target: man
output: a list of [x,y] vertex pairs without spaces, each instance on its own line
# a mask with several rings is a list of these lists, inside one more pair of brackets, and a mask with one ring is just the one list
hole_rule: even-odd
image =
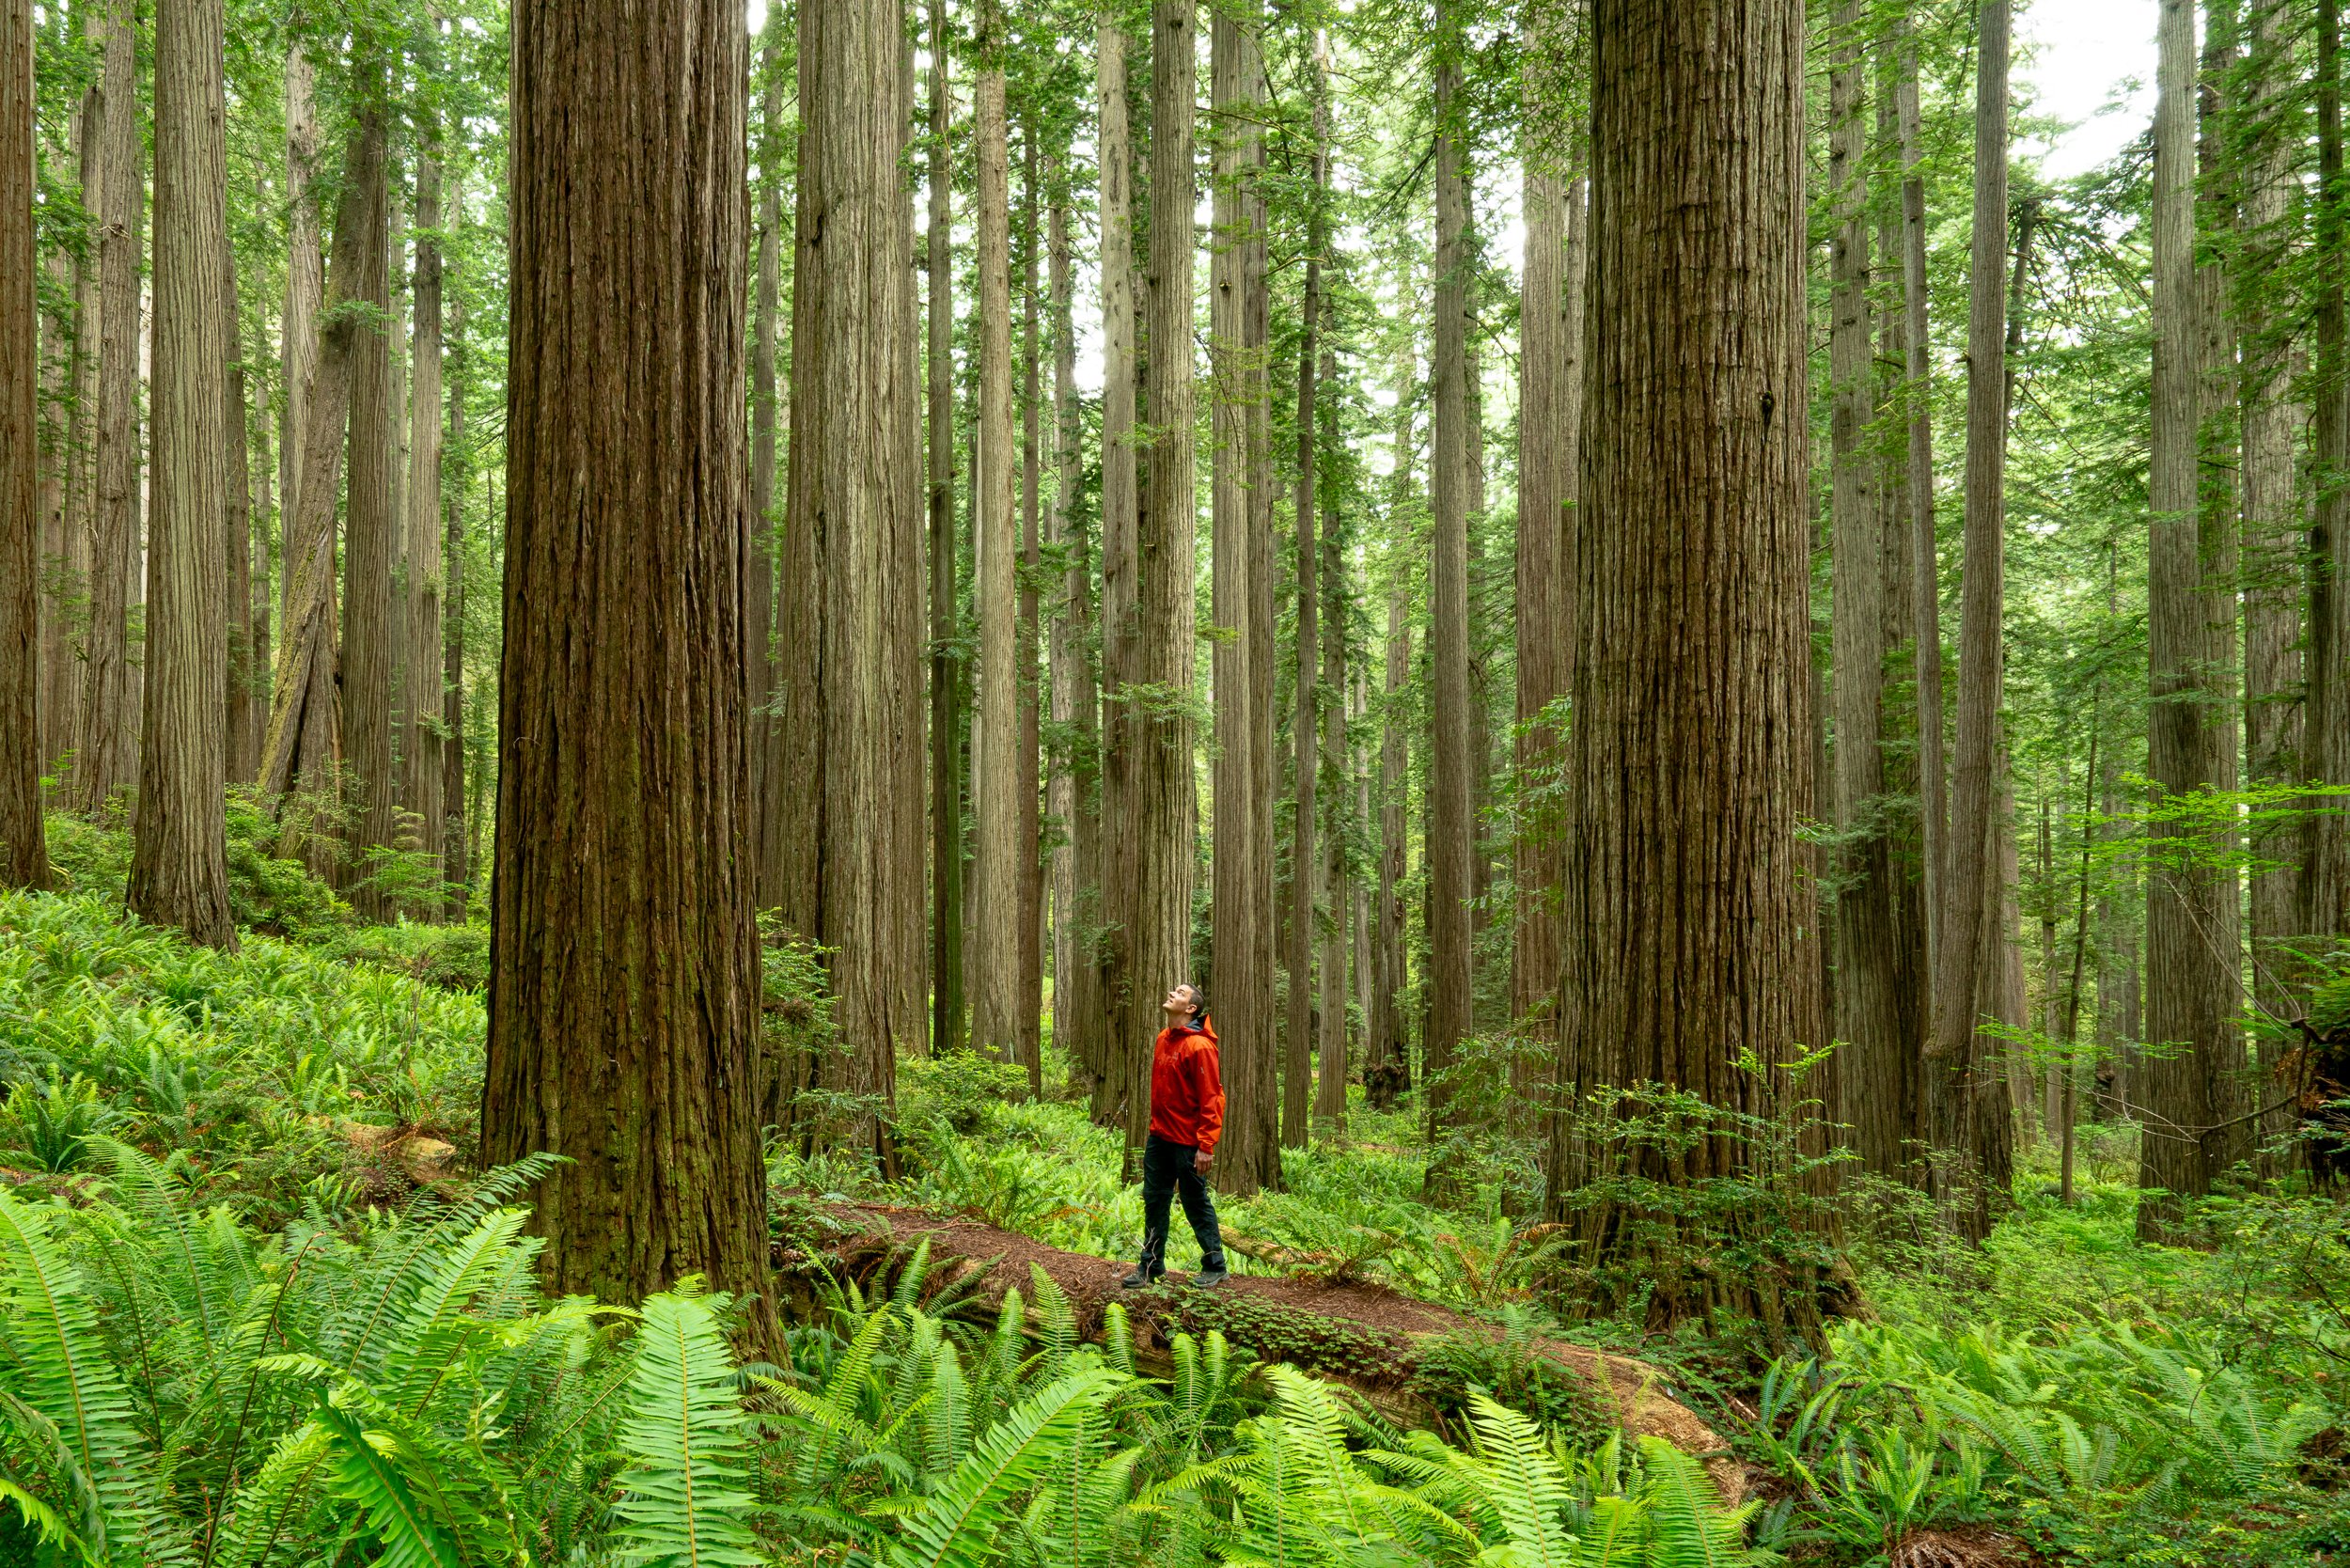
[[1151,1118],[1143,1162],[1144,1237],[1139,1267],[1121,1281],[1125,1289],[1145,1289],[1164,1275],[1171,1197],[1180,1191],[1183,1209],[1201,1248],[1201,1265],[1192,1283],[1212,1289],[1228,1278],[1216,1215],[1204,1175],[1210,1167],[1225,1112],[1216,1037],[1206,1017],[1204,999],[1194,985],[1179,983],[1162,1002],[1167,1026],[1156,1038],[1152,1075]]

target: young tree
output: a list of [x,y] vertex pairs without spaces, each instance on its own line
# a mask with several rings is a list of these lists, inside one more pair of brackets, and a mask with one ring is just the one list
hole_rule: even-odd
[[[2220,580],[2228,523],[2199,494],[2207,303],[2196,259],[2196,56],[2194,0],[2161,0],[2153,232],[2154,327],[2148,559],[2149,772],[2162,798],[2235,787],[2232,722],[2225,672],[2232,650],[2233,586]],[[2169,1239],[2180,1217],[2179,1200],[2201,1196],[2250,1144],[2250,1127],[2239,1118],[2245,1061],[2238,1012],[2238,889],[2227,853],[2233,835],[2228,828],[2166,817],[2149,825],[2146,1031],[2154,1043],[2143,1078],[2150,1134],[2140,1145],[2140,1184],[2169,1195],[2141,1201],[2137,1221],[2141,1240]]]
[[155,309],[151,400],[153,449],[142,760],[128,903],[134,914],[152,923],[177,926],[201,945],[235,949],[238,938],[228,905],[225,838],[227,627],[228,362],[235,352],[229,339],[223,10],[221,0],[165,0],[157,12],[155,56]]
[[885,1114],[894,1098],[896,1058],[919,1050],[922,1034],[922,530],[916,383],[911,198],[899,165],[912,107],[900,0],[861,0],[854,6],[799,9],[800,127],[791,385],[812,390],[793,402],[777,643],[785,662],[782,737],[791,788],[776,794],[790,853],[777,903],[791,928],[826,949],[839,1034],[851,1049],[815,1054],[793,1087],[854,1097],[874,1107],[837,1135],[896,1168]]
[[[1578,635],[1569,756],[1561,1036],[1562,1093],[1653,1082],[1731,1112],[1770,1113],[1786,1053],[1821,1040],[1815,917],[1796,830],[1810,794],[1801,8],[1794,0],[1744,0],[1713,9],[1594,0],[1590,312],[1613,329],[1595,337],[1583,428]],[[1676,1211],[1633,1212],[1618,1198],[1577,1207],[1574,1232],[1596,1259],[1631,1259],[1669,1241]],[[1717,1136],[1671,1154],[1637,1139],[1616,1155],[1633,1176],[1678,1186],[1742,1168],[1744,1144]],[[1581,1171],[1564,1158],[1571,1124],[1554,1121],[1550,1202],[1560,1213]],[[1665,1284],[1651,1313],[1668,1319],[1702,1307],[1693,1289]],[[1753,1302],[1762,1287],[1748,1275],[1702,1286],[1714,1300]],[[1780,1299],[1797,1315],[1817,1281],[1794,1280]]]
[[40,888],[48,882],[40,792],[39,548],[40,525],[35,470],[38,347],[36,316],[34,212],[37,145],[33,70],[34,38],[30,0],[0,0],[0,886]]
[[978,713],[973,741],[974,865],[975,889],[970,961],[974,1048],[1009,1061],[1020,1059],[1016,1005],[1020,895],[1018,774],[1017,583],[1010,289],[1010,194],[1003,18],[995,0],[982,0],[979,21],[975,138],[979,307],[977,490],[975,495],[974,597],[979,623]]
[[128,613],[138,545],[139,494],[139,255],[144,206],[142,139],[138,119],[136,28],[132,0],[106,0],[96,12],[104,40],[95,126],[85,126],[98,146],[95,213],[99,223],[99,274],[95,492],[91,513],[87,628],[70,796],[81,810],[96,810],[135,781],[138,726],[133,713]]
[[567,1156],[537,1188],[532,1223],[550,1242],[542,1265],[552,1288],[629,1303],[695,1271],[747,1300],[754,1342],[775,1341],[758,1093],[760,962],[748,870],[740,569],[747,552],[744,445],[745,31],[741,6],[693,0],[634,15],[527,0],[513,14],[508,529],[488,1048],[481,1121],[484,1156],[504,1163],[539,1150]]

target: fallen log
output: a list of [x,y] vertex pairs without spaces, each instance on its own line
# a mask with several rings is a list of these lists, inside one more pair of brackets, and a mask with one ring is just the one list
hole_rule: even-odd
[[[874,1285],[927,1240],[934,1268],[928,1288],[960,1295],[976,1310],[995,1313],[1010,1287],[1029,1292],[1032,1268],[1041,1269],[1070,1302],[1082,1338],[1099,1341],[1108,1302],[1122,1301],[1136,1334],[1137,1360],[1150,1370],[1164,1370],[1173,1334],[1215,1329],[1263,1359],[1282,1361],[1356,1390],[1380,1416],[1401,1426],[1445,1426],[1447,1419],[1432,1393],[1432,1377],[1449,1345],[1498,1339],[1492,1325],[1366,1281],[1235,1275],[1213,1292],[1171,1280],[1147,1292],[1120,1289],[1127,1263],[1059,1249],[978,1220],[907,1207],[863,1203],[832,1203],[803,1210],[818,1223],[795,1227],[776,1247],[779,1284],[808,1307],[826,1278]],[[1744,1496],[1746,1474],[1722,1439],[1694,1412],[1672,1397],[1668,1376],[1647,1362],[1549,1338],[1529,1346],[1551,1368],[1581,1377],[1597,1413],[1629,1436],[1658,1435],[1702,1461],[1725,1497],[1734,1503]],[[1247,1255],[1271,1262],[1276,1248],[1264,1245]]]

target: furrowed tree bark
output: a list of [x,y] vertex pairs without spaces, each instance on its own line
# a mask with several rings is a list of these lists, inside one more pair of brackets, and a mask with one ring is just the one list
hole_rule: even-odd
[[[1261,1173],[1261,1184],[1277,1184],[1280,1178],[1279,1100],[1282,1066],[1276,988],[1279,918],[1277,793],[1281,761],[1277,753],[1276,702],[1279,660],[1277,626],[1277,513],[1283,496],[1275,478],[1271,369],[1270,204],[1262,170],[1265,165],[1263,97],[1267,80],[1261,47],[1262,29],[1253,13],[1240,39],[1240,75],[1257,107],[1248,133],[1257,139],[1252,166],[1261,172],[1245,187],[1241,326],[1246,367],[1251,379],[1246,474],[1250,596],[1244,633],[1250,645],[1248,707],[1250,715],[1254,837],[1250,886],[1261,949],[1247,971],[1257,1038],[1237,1048],[1228,1039],[1227,1058],[1238,1071],[1249,1106],[1227,1123],[1227,1140],[1245,1135],[1253,1153],[1233,1158],[1235,1168],[1244,1157]],[[1313,40],[1318,75],[1327,54],[1327,34],[1318,30]]]
[[[411,616],[406,656],[408,729],[403,747],[404,808],[421,825],[421,847],[436,878],[446,878],[441,827],[446,816],[443,614],[446,565],[441,515],[444,418],[442,201],[442,166],[436,152],[437,127],[428,129],[427,151],[419,160],[413,304],[411,441],[407,505],[407,567]],[[438,894],[425,901],[422,913],[431,919],[446,916]]]
[[253,461],[258,476],[259,502],[248,519],[249,538],[234,546],[249,553],[250,566],[245,579],[248,595],[248,658],[246,669],[248,721],[245,750],[239,767],[238,782],[257,782],[267,721],[273,654],[272,627],[274,601],[271,569],[272,544],[276,536],[278,498],[274,491],[275,461],[273,457],[266,378],[255,376],[246,381],[254,402],[244,418],[248,438],[258,443],[258,453]]
[[825,949],[845,1049],[800,1065],[807,1086],[863,1104],[842,1125],[810,1125],[807,1136],[872,1152],[884,1171],[897,1168],[887,1126],[897,1058],[922,1048],[922,512],[915,410],[899,401],[917,385],[911,278],[912,212],[899,161],[911,109],[901,0],[863,0],[847,8],[803,8],[799,13],[800,126],[791,385],[826,391],[799,398],[792,416],[782,604],[776,636],[784,657],[784,755],[792,759],[792,791],[778,792],[791,817],[793,855],[780,903],[792,928]]
[[1924,1066],[1935,1143],[1943,1157],[1943,1200],[1967,1235],[1980,1241],[2007,1200],[2009,1116],[1997,1047],[1978,1033],[1977,999],[1992,956],[1986,951],[1986,913],[1996,896],[1994,819],[2000,683],[2006,419],[2003,274],[2007,237],[2007,125],[2010,6],[2004,0],[1992,0],[1979,10],[1973,226],[1970,269],[1966,521],[1959,693],[1949,865],[1939,932],[1935,992],[1940,1003]]
[[1408,1062],[1409,1048],[1402,996],[1406,983],[1402,902],[1398,889],[1406,873],[1407,737],[1402,710],[1410,679],[1411,637],[1404,594],[1392,593],[1387,609],[1378,801],[1380,860],[1373,937],[1375,975],[1365,1066],[1366,1099],[1375,1109],[1388,1109],[1395,1094],[1396,1064]]
[[[87,535],[81,517],[85,465],[79,434],[86,416],[80,390],[87,324],[82,306],[86,269],[83,259],[53,246],[46,261],[57,297],[74,303],[46,315],[46,343],[36,395],[37,437],[43,463],[36,478],[39,534],[35,568],[39,602],[37,755],[44,770],[67,757],[71,742],[80,645],[74,623]],[[82,106],[78,101],[69,122],[69,156],[78,161],[85,137]]]
[[1557,803],[1529,797],[1559,767],[1562,730],[1538,722],[1545,708],[1568,692],[1574,646],[1575,530],[1573,511],[1581,396],[1585,188],[1575,131],[1570,123],[1565,47],[1547,10],[1529,21],[1521,134],[1526,236],[1521,328],[1519,512],[1516,545],[1516,766],[1521,784],[1515,842],[1516,920],[1513,946],[1512,1012],[1521,1027],[1550,1034],[1561,956],[1558,895],[1561,860]]
[[1150,179],[1151,218],[1145,288],[1150,353],[1145,445],[1147,493],[1132,537],[1131,611],[1121,585],[1120,619],[1110,623],[1109,699],[1121,735],[1107,768],[1104,816],[1111,855],[1106,886],[1118,907],[1108,944],[1109,1054],[1128,1081],[1120,1106],[1130,1163],[1142,1145],[1148,1115],[1145,1043],[1158,1030],[1158,1003],[1166,989],[1189,978],[1188,934],[1195,842],[1192,713],[1196,505],[1193,363],[1196,53],[1195,8],[1190,0],[1156,0],[1152,12],[1152,104]]
[[[453,891],[453,918],[464,919],[470,902],[473,867],[469,852],[464,723],[465,540],[463,501],[470,464],[465,448],[466,359],[461,352],[452,375],[448,403],[446,449],[457,457],[456,481],[444,490],[444,559],[447,595],[442,643],[443,715],[447,737],[443,748],[443,800],[445,815],[437,836],[443,851],[444,883]],[[462,347],[464,317],[462,298],[455,307],[456,337]]]
[[951,108],[948,74],[949,48],[944,0],[932,0],[929,11],[930,46],[926,316],[927,516],[930,606],[930,796],[932,925],[931,932],[931,1047],[935,1054],[952,1049],[964,1040],[963,942],[962,757],[959,729],[956,559],[953,508],[955,468],[953,415],[951,219],[948,137]]
[[[1434,525],[1431,615],[1431,744],[1434,755],[1429,810],[1430,1022],[1424,1049],[1428,1122],[1433,1145],[1449,1125],[1451,1090],[1445,1079],[1458,1047],[1473,1029],[1470,908],[1473,846],[1468,599],[1468,439],[1467,331],[1471,306],[1466,132],[1462,117],[1462,20],[1452,0],[1439,6],[1436,28],[1434,171],[1436,230],[1434,324],[1432,491]],[[1444,1187],[1444,1161],[1431,1159],[1428,1179],[1432,1193]]]
[[[1612,329],[1592,338],[1579,495],[1584,521],[1570,756],[1562,1034],[1563,1086],[1578,1095],[1648,1081],[1729,1111],[1771,1115],[1785,1090],[1781,1073],[1738,1066],[1748,1050],[1768,1064],[1822,1037],[1814,901],[1796,831],[1812,786],[1808,569],[1801,7],[1793,0],[1750,0],[1705,8],[1594,0],[1590,315]],[[1620,1198],[1570,1204],[1580,1170],[1564,1160],[1555,1127],[1550,1199],[1595,1265],[1645,1266],[1652,1319],[1670,1320],[1720,1301],[1754,1312],[1773,1332],[1811,1321],[1834,1297],[1802,1270],[1657,1271],[1653,1226],[1681,1229],[1680,1212],[1635,1212]],[[1610,1152],[1637,1175],[1677,1186],[1748,1168],[1742,1140],[1715,1135],[1672,1156],[1637,1143]]]
[[392,902],[370,883],[369,851],[394,844],[397,821],[393,702],[400,626],[393,589],[399,557],[399,520],[395,497],[397,395],[389,270],[394,247],[387,159],[368,165],[359,192],[364,230],[381,238],[354,280],[349,298],[372,308],[355,326],[350,341],[351,384],[344,522],[342,647],[337,692],[344,745],[344,803],[349,835],[342,868],[354,908],[376,918],[389,917]]
[[503,1163],[540,1150],[567,1157],[535,1189],[532,1225],[550,1241],[540,1266],[552,1288],[632,1303],[692,1272],[751,1300],[744,1329],[753,1345],[779,1343],[772,1295],[757,1092],[760,966],[748,871],[741,570],[746,554],[744,392],[745,35],[742,8],[709,0],[585,14],[570,0],[527,0],[513,14],[512,243],[505,619],[488,1046],[481,1123],[484,1157]]
[[79,810],[98,811],[136,780],[138,721],[134,715],[127,618],[138,545],[139,496],[139,256],[144,207],[142,149],[137,103],[136,26],[132,0],[107,0],[102,11],[104,41],[98,96],[98,188],[92,209],[98,222],[99,287],[95,486],[91,517],[88,588],[89,613],[70,795]]
[[284,427],[281,434],[279,488],[282,500],[280,619],[290,630],[293,619],[294,564],[299,558],[297,532],[309,403],[319,352],[317,316],[322,300],[324,275],[316,201],[311,193],[318,136],[314,104],[314,70],[299,41],[290,46],[285,70],[285,112],[287,131],[288,264],[281,337],[281,362],[285,391]]
[[[2204,381],[2204,290],[2196,264],[2196,48],[2193,0],[2164,0],[2160,15],[2154,210],[2154,322],[2148,598],[2149,765],[2158,807],[2204,788],[2233,789],[2232,706],[2225,686],[2234,594],[2217,579],[2220,519],[2201,503],[2198,474]],[[2245,1066],[2242,1038],[2236,1027],[2238,944],[2236,876],[2225,856],[2232,836],[2226,827],[2165,816],[2148,823],[2146,1027],[2150,1050],[2144,1074],[2140,1185],[2169,1195],[2140,1200],[2137,1231],[2142,1240],[2176,1240],[2183,1199],[2201,1197],[2249,1145],[2249,1125],[2236,1121]]]
[[[1324,906],[1317,935],[1320,951],[1314,1121],[1324,1137],[1343,1137],[1345,1129],[1347,1065],[1346,932],[1352,897],[1347,878],[1345,818],[1353,795],[1346,734],[1345,591],[1336,511],[1323,522],[1320,543],[1321,599],[1330,613],[1321,642],[1324,734],[1320,760],[1324,777],[1320,796],[1324,813],[1322,876]],[[1316,411],[1331,427],[1325,433],[1330,447],[1340,446],[1335,406]],[[1335,353],[1324,347],[1322,379],[1336,384]]]
[[255,635],[249,542],[252,528],[251,445],[247,425],[246,371],[234,259],[224,223],[220,236],[223,297],[220,306],[228,360],[225,368],[225,415],[221,433],[226,478],[224,525],[218,541],[226,568],[224,616],[227,639],[227,666],[224,694],[227,779],[250,783],[258,754],[258,727],[264,712],[256,698]]
[[1138,501],[1135,424],[1136,416],[1136,310],[1131,219],[1131,150],[1124,34],[1112,14],[1105,11],[1097,24],[1097,92],[1104,369],[1101,498],[1103,569],[1101,633],[1103,671],[1101,813],[1104,850],[1101,938],[1094,946],[1095,996],[1104,1017],[1092,1078],[1091,1115],[1096,1123],[1123,1128],[1136,1076],[1116,1032],[1123,1025],[1129,934],[1119,928],[1132,908],[1130,895],[1113,879],[1132,870],[1130,786],[1134,728],[1120,686],[1126,682],[1137,614]]
[[994,0],[982,0],[979,22],[975,146],[979,308],[978,386],[978,482],[975,499],[974,597],[979,625],[978,710],[973,738],[974,896],[972,925],[973,1045],[982,1053],[1010,1062],[1021,1060],[1017,1003],[1020,898],[1018,769],[1017,550],[1010,289],[1010,210],[1003,19]]
[[165,0],[157,10],[155,55],[155,313],[151,392],[153,447],[142,757],[128,904],[143,921],[177,927],[200,945],[235,950],[238,936],[228,905],[225,841],[227,620],[229,363],[229,252],[226,227],[225,19],[221,0]]
[[1213,922],[1210,994],[1222,1039],[1228,1111],[1214,1178],[1223,1190],[1245,1195],[1279,1183],[1277,1090],[1272,1068],[1272,933],[1260,924],[1268,902],[1259,888],[1260,784],[1255,619],[1259,585],[1257,449],[1268,388],[1261,340],[1251,341],[1250,326],[1264,279],[1252,242],[1258,234],[1256,190],[1264,158],[1257,80],[1262,71],[1248,34],[1262,23],[1256,8],[1217,8],[1212,20],[1211,104],[1215,119],[1211,298],[1213,606],[1218,633],[1212,653],[1216,749],[1214,773]]
[[34,221],[37,149],[31,0],[0,0],[0,885],[40,889],[50,880],[42,821],[40,736],[39,495],[36,471],[39,351],[36,305]]
[[[1924,932],[1924,959],[1918,968],[1920,1011],[1919,1055],[1937,1028],[1935,1007],[1941,906],[1948,891],[1949,852],[1948,765],[1945,747],[1944,666],[1940,625],[1937,534],[1935,515],[1932,369],[1919,50],[1910,12],[1904,8],[1896,31],[1898,145],[1902,168],[1901,212],[1905,432],[1905,495],[1910,534],[1912,625],[1918,709],[1918,762],[1921,854],[1919,898]],[[1914,1090],[1907,1113],[1913,1138],[1931,1136],[1922,1060],[1908,1065]]]
[[1018,886],[1014,1007],[1020,1058],[1027,1069],[1031,1092],[1042,1095],[1042,1042],[1043,891],[1041,824],[1041,690],[1038,666],[1041,478],[1039,289],[1040,226],[1039,155],[1034,110],[1024,111],[1022,217],[1021,481],[1020,572],[1015,658],[1019,711],[1014,792],[1018,817],[1015,849]]
[[1325,174],[1324,149],[1317,143],[1310,156],[1313,229],[1308,240],[1301,313],[1296,417],[1296,492],[1293,555],[1295,671],[1292,728],[1293,796],[1287,965],[1287,1011],[1282,1069],[1281,1145],[1305,1148],[1310,1136],[1314,928],[1322,859],[1316,851],[1319,730],[1316,703],[1319,665],[1319,575],[1316,545],[1319,337],[1323,310],[1321,274],[1323,234],[1319,227]]

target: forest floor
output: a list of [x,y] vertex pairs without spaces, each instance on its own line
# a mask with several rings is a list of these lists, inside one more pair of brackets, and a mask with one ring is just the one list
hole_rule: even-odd
[[[873,1283],[928,1237],[937,1257],[1000,1261],[984,1282],[948,1269],[919,1299],[978,1316],[1013,1284],[1039,1306],[1040,1277],[1090,1321],[1119,1308],[1150,1349],[1188,1334],[1315,1369],[1372,1394],[1366,1419],[1422,1411],[1460,1440],[1465,1400],[1484,1389],[1549,1428],[1562,1454],[1602,1451],[1623,1405],[1559,1368],[1654,1369],[1662,1385],[1745,1469],[1754,1541],[1801,1562],[1925,1568],[2006,1560],[2159,1568],[2350,1561],[2350,1209],[2342,1195],[2250,1180],[2202,1208],[2203,1246],[2151,1248],[2135,1242],[2135,1129],[2101,1124],[2085,1133],[2078,1200],[2060,1204],[2045,1146],[2026,1146],[2012,1211],[1982,1248],[1962,1245],[1906,1192],[1850,1180],[1840,1206],[1846,1253],[1869,1315],[1829,1326],[1822,1346],[1777,1353],[1734,1321],[1651,1329],[1637,1316],[1591,1316],[1557,1291],[1554,1252],[1512,1216],[1528,1205],[1534,1151],[1498,1135],[1461,1153],[1463,1201],[1440,1208],[1423,1200],[1424,1152],[1410,1116],[1350,1107],[1349,1135],[1285,1152],[1281,1190],[1220,1202],[1227,1231],[1252,1244],[1226,1290],[1117,1291],[1140,1229],[1139,1194],[1120,1178],[1119,1143],[1071,1099],[1030,1099],[1001,1066],[964,1058],[901,1062],[898,1116],[907,1168],[893,1181],[845,1156],[770,1152],[776,1245],[786,1266],[830,1258]],[[17,1196],[101,1203],[110,1183],[92,1141],[111,1136],[149,1151],[179,1190],[260,1248],[305,1226],[373,1233],[423,1188],[462,1188],[473,1159],[482,1041],[480,928],[361,924],[328,893],[244,847],[232,855],[245,945],[230,958],[135,925],[119,910],[120,835],[65,821],[52,839],[76,893],[0,897],[0,1161]],[[803,954],[770,949],[770,984],[803,1002],[773,1015],[822,1024]],[[823,1296],[811,1285],[802,1334],[826,1339]],[[1173,1265],[1196,1256],[1178,1225]]]

